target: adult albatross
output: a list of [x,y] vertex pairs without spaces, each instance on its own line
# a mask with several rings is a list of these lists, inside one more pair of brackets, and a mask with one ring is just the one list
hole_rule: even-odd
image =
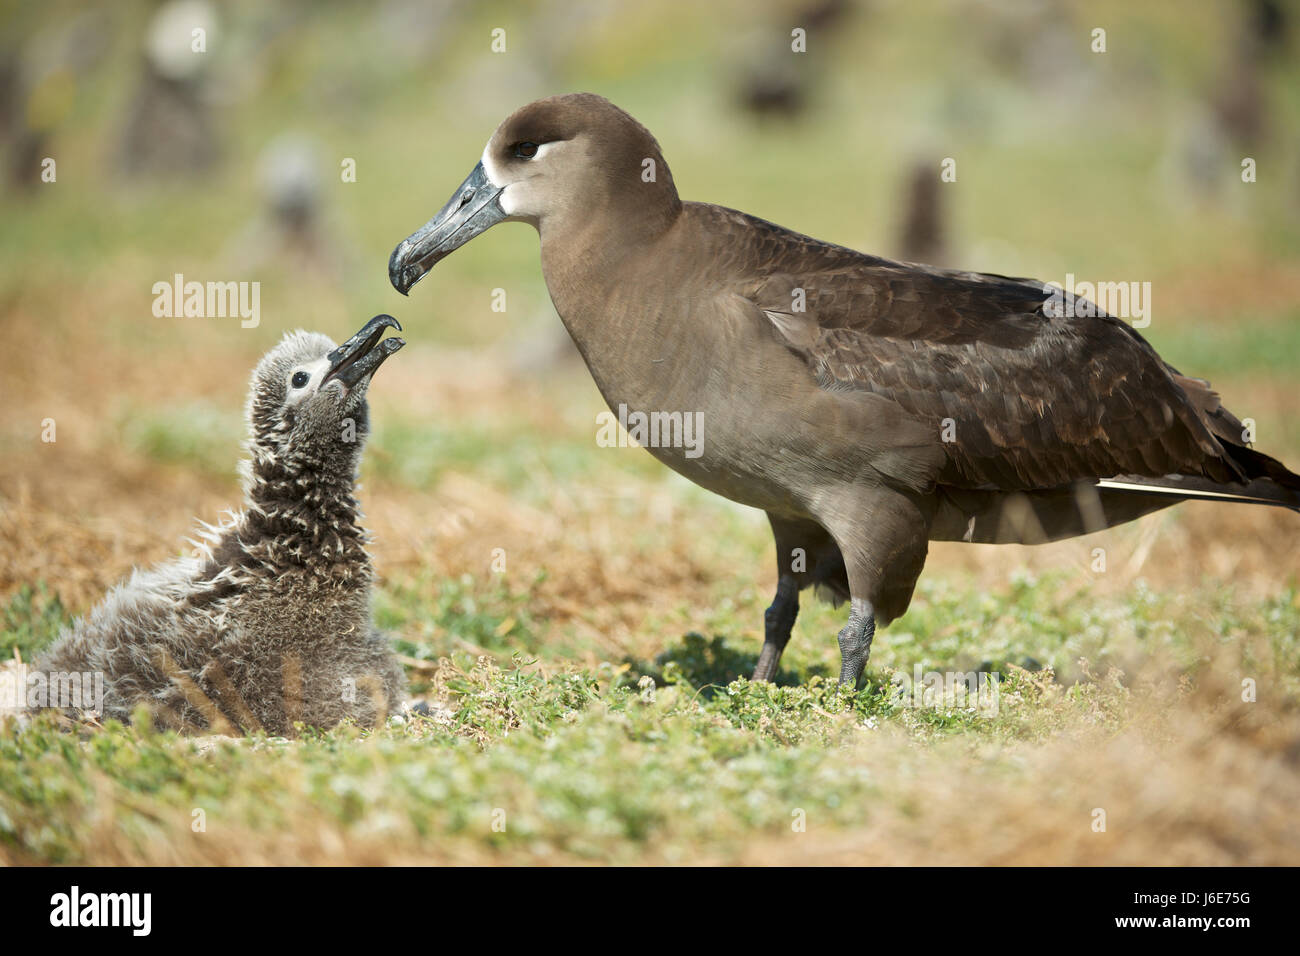
[[754,679],[772,680],[796,617],[800,590],[817,584],[850,601],[849,621],[839,634],[842,682],[855,685],[865,665],[875,629],[906,611],[931,540],[1038,543],[1109,527],[1192,497],[1300,508],[1300,477],[1245,442],[1246,429],[1205,382],[1180,375],[1130,326],[1032,280],[938,269],[879,258],[799,234],[736,210],[681,200],[657,142],[635,119],[600,96],[577,94],[542,99],[517,110],[498,127],[468,178],[432,220],[396,247],[389,264],[391,282],[404,295],[438,261],[499,221],[527,221],[539,231],[542,268],[553,302],[609,406],[650,413],[701,413],[703,450],[658,443],[650,452],[701,486],[768,513],[777,547],[778,582]]

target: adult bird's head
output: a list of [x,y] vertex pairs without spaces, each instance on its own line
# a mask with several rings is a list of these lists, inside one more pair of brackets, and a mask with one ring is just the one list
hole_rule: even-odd
[[681,206],[669,169],[653,136],[631,116],[600,96],[581,93],[540,99],[516,111],[501,124],[489,140],[477,165],[440,211],[428,223],[397,246],[389,260],[391,284],[404,295],[441,259],[500,221],[524,221],[538,229],[544,246],[550,241],[564,242],[584,237],[591,248],[603,243],[602,226],[617,222],[625,242],[665,227],[676,215]]
[[401,337],[382,338],[387,328],[402,329],[396,318],[380,314],[369,321],[362,329],[338,347],[324,334],[302,331],[291,332],[259,362],[252,377],[247,409],[254,470],[271,469],[280,474],[331,473],[350,477],[368,429],[367,389],[372,375],[387,358],[406,344]]

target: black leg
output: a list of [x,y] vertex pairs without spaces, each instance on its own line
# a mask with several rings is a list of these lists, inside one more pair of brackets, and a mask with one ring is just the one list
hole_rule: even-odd
[[783,574],[778,579],[777,590],[773,602],[765,612],[765,640],[752,679],[756,681],[772,681],[777,673],[779,660],[788,641],[798,613],[798,584],[793,575]]
[[855,598],[851,599],[849,622],[839,633],[838,638],[842,659],[841,672],[839,680],[840,684],[851,689],[855,688],[868,660],[875,629],[875,615],[871,604],[864,599]]

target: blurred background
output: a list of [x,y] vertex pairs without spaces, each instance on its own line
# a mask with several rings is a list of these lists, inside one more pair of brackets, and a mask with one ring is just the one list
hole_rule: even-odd
[[[363,495],[385,584],[379,611],[414,669],[454,649],[587,661],[653,653],[686,630],[724,630],[755,653],[775,571],[764,518],[693,488],[638,451],[595,447],[599,395],[569,345],[543,285],[534,231],[509,224],[454,254],[405,300],[390,287],[385,269],[391,248],[431,216],[470,170],[497,123],[539,96],[586,89],[609,97],[656,133],[683,197],[730,205],[805,233],[876,254],[1036,278],[1151,282],[1150,341],[1182,372],[1212,379],[1236,414],[1255,419],[1261,448],[1300,465],[1300,422],[1293,411],[1300,349],[1300,7],[1284,0],[1178,3],[825,0],[718,2],[229,2],[5,3],[0,36],[0,443],[0,593],[10,631],[84,610],[133,566],[180,553],[192,520],[237,505],[243,394],[253,362],[289,328],[312,328],[341,339],[379,311],[399,317],[410,345],[376,377]],[[1176,588],[1231,581],[1244,595],[1275,593],[1295,577],[1298,535],[1278,511],[1190,505],[1099,536],[1112,551],[1109,576],[1089,571],[1096,538],[1039,549],[938,546],[918,606],[965,577],[1007,588],[1014,576],[1057,566],[1076,585],[1130,591],[1138,580]],[[155,317],[153,284],[180,274],[188,281],[260,282],[260,320]],[[833,667],[836,613],[811,609],[800,623],[810,661]],[[1065,667],[1090,639],[1078,645],[1029,649]],[[956,159],[956,182],[939,181],[944,158]],[[508,570],[491,570],[493,548],[506,549]],[[791,30],[806,31],[806,53],[792,52]],[[1242,182],[1242,159],[1255,160],[1256,182]],[[493,311],[494,289],[506,290],[506,311]]]

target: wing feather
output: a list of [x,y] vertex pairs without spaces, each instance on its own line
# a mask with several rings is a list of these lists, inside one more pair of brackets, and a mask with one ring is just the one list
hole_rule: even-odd
[[747,266],[744,287],[737,290],[756,307],[786,346],[802,356],[820,383],[881,395],[933,427],[948,456],[940,481],[957,487],[1030,490],[1119,475],[1199,475],[1215,481],[1241,480],[1243,473],[1216,438],[1234,419],[1211,428],[1219,406],[1207,388],[1189,396],[1185,379],[1164,363],[1139,332],[1109,315],[1056,315],[1048,306],[1051,291],[1039,282],[996,275],[942,270],[873,257],[794,233],[742,213],[713,207],[724,220],[713,228],[731,228]]

